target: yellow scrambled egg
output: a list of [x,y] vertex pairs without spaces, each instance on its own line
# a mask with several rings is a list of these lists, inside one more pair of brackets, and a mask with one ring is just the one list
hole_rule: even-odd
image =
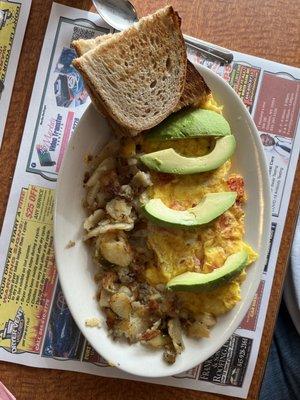
[[[230,174],[231,162],[227,161],[224,165],[214,171],[190,175],[180,175],[162,174],[151,171],[153,185],[149,190],[149,197],[154,198],[160,198],[168,207],[179,210],[183,210],[195,206],[206,193],[234,190],[238,191],[238,200],[231,208],[218,218],[205,226],[195,229],[165,228],[159,227],[153,224],[148,225],[149,232],[148,241],[149,247],[153,249],[156,257],[145,271],[145,277],[149,284],[155,285],[161,283],[166,283],[174,277],[187,271],[203,272],[207,273],[223,265],[228,256],[243,249],[248,252],[248,265],[257,259],[257,254],[248,244],[243,241],[244,231],[244,217],[243,204],[245,200],[242,177],[235,174]],[[199,293],[182,292],[178,294],[183,307],[194,313],[208,312],[218,315],[222,314],[233,308],[240,299],[240,284],[247,272],[243,271],[237,278],[211,291]],[[172,147],[181,154],[188,156],[200,156],[208,153],[214,145],[213,138],[198,138],[156,142],[144,140],[142,144],[142,150],[146,153]],[[211,101],[207,108],[217,107],[212,99]]]
[[[248,264],[254,261],[257,255],[249,245],[243,241],[244,231],[244,212],[241,204],[235,204],[221,216],[211,223],[203,227],[195,229],[163,228],[153,225],[149,225],[149,234],[148,243],[155,253],[157,258],[147,270],[145,274],[147,281],[151,284],[166,283],[172,278],[187,271],[204,272],[210,272],[214,269],[222,266],[227,258],[232,254],[244,249],[248,252]],[[164,181],[164,177],[160,179],[159,174],[151,173],[154,184],[150,190],[150,197],[159,198],[168,206],[179,210],[188,208],[198,203],[207,192],[230,191],[227,182],[228,174],[230,167],[230,160],[214,172],[193,175],[177,176],[169,182]],[[218,288],[208,292],[198,293],[179,293],[183,307],[195,313],[208,312],[219,315],[233,308],[240,299],[240,277]],[[197,147],[197,153],[201,152],[202,143],[197,141],[192,145]],[[232,175],[233,180],[237,175]]]
[[[148,238],[148,245],[155,252],[155,257],[145,272],[145,278],[149,284],[154,285],[167,282],[174,277],[187,271],[203,272],[207,273],[222,266],[227,258],[232,254],[244,249],[248,252],[248,265],[257,259],[257,255],[251,247],[243,241],[244,231],[244,217],[243,204],[246,198],[244,190],[242,177],[236,174],[230,174],[231,161],[228,161],[215,171],[190,175],[181,175],[163,174],[150,171],[153,184],[149,190],[149,197],[154,198],[160,198],[168,207],[178,210],[183,210],[195,206],[207,192],[238,191],[238,200],[231,208],[218,218],[205,226],[195,229],[163,228],[152,224],[148,224],[149,233]],[[240,299],[240,284],[245,278],[247,272],[243,271],[237,278],[213,290],[200,293],[183,292],[178,294],[182,307],[194,313],[210,312],[217,316],[226,312],[233,308]],[[172,147],[179,153],[186,156],[201,156],[210,152],[215,145],[214,138],[198,138],[196,139],[185,139],[156,142],[145,139],[139,143],[142,147],[142,151],[147,153]],[[136,142],[128,139],[123,149],[124,156],[131,156],[135,151]],[[203,107],[222,114],[222,110],[211,97]]]

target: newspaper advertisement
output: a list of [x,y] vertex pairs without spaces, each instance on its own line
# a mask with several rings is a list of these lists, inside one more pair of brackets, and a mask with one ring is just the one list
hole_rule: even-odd
[[292,67],[234,52],[234,61],[229,65],[223,65],[205,58],[200,53],[189,49],[188,55],[191,60],[205,65],[224,78],[237,91],[255,120],[268,159],[272,200],[272,230],[268,258],[260,284],[251,306],[240,326],[230,338],[214,355],[197,367],[178,375],[160,379],[147,379],[129,375],[111,366],[89,345],[76,326],[63,295],[57,276],[53,251],[53,203],[57,176],[67,144],[81,116],[90,102],[81,78],[73,68],[71,62],[75,55],[70,43],[76,37],[90,38],[110,32],[109,27],[95,14],[60,5],[54,3],[45,37],[10,195],[0,241],[0,359],[25,365],[78,371],[102,376],[144,381],[160,384],[246,398],[255,368],[282,234],[300,147],[299,107],[300,95],[300,70]]
[[25,32],[31,5],[31,0],[18,0],[14,1],[8,0],[0,0],[0,147],[2,140],[11,96],[18,63],[19,56],[21,51],[23,39]]

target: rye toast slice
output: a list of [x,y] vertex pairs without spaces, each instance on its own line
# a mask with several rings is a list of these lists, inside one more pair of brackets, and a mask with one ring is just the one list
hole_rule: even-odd
[[[159,123],[174,111],[181,97],[185,84],[187,60],[185,46],[180,27],[180,18],[174,11],[172,7],[168,6],[141,20],[128,29],[103,40],[99,39],[95,40],[100,42],[93,48],[74,60],[73,64],[82,75],[96,107],[103,113],[115,121],[122,129],[133,135],[151,128]],[[78,43],[74,42],[74,47],[78,52]]]
[[[202,104],[206,101],[207,95],[210,94],[210,90],[201,75],[194,66],[188,59],[187,64],[186,78],[183,92],[179,101],[174,111],[175,112],[185,107],[192,106],[198,106]],[[102,35],[92,39],[80,39],[73,42],[72,44],[76,51],[78,56],[81,56],[101,43],[108,39],[112,37],[112,34],[108,34]]]

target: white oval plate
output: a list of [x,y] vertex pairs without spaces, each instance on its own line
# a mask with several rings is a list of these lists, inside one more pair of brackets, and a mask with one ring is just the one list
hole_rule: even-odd
[[[259,284],[265,263],[269,244],[271,210],[268,172],[260,139],[252,118],[236,93],[223,79],[205,67],[196,65],[197,68],[204,78],[219,103],[224,105],[224,113],[237,140],[237,147],[234,158],[233,171],[237,171],[243,175],[248,196],[246,208],[245,228],[246,230],[245,239],[260,255],[259,260],[248,268],[246,281],[242,284],[241,294],[242,299],[234,309],[218,319],[216,326],[212,329],[210,338],[197,341],[192,339],[184,338],[186,348],[173,365],[167,365],[162,358],[162,351],[151,351],[139,344],[130,345],[113,341],[108,337],[105,321],[100,329],[85,327],[85,320],[92,317],[103,317],[95,299],[96,287],[94,280],[95,269],[87,246],[82,242],[83,230],[82,226],[86,215],[82,205],[84,190],[82,185],[85,168],[83,159],[86,154],[93,154],[107,142],[111,134],[105,119],[98,114],[92,106],[87,109],[70,141],[59,175],[56,194],[54,237],[55,253],[60,282],[70,310],[78,326],[90,344],[108,361],[126,372],[145,377],[162,377],[180,373],[193,367],[207,359],[219,349],[239,326],[250,305]],[[71,239],[77,243],[74,247],[66,249],[66,245]]]

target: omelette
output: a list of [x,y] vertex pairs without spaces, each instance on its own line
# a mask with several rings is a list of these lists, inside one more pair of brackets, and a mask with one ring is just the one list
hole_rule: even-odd
[[[145,278],[149,284],[154,285],[161,283],[166,283],[179,274],[189,271],[208,273],[222,266],[229,256],[243,249],[248,253],[247,266],[256,260],[257,254],[243,239],[245,233],[243,204],[246,200],[244,181],[241,175],[230,172],[231,166],[231,161],[227,161],[223,166],[211,172],[189,175],[167,177],[151,172],[153,184],[149,190],[149,197],[154,198],[160,198],[168,207],[178,210],[184,210],[198,203],[205,194],[211,192],[221,192],[233,189],[239,193],[236,203],[220,217],[207,226],[192,230],[178,229],[168,229],[152,225],[149,229],[148,245],[153,249],[156,256],[155,262],[146,269]],[[182,293],[178,295],[182,301],[182,305],[194,313],[209,312],[218,315],[225,313],[235,306],[240,299],[240,284],[245,278],[245,270],[237,278],[210,292],[198,293]],[[213,145],[212,139],[203,138],[201,139],[189,139],[151,143],[145,143],[143,147],[146,152],[155,151],[172,146],[186,156],[199,156],[207,154]]]

